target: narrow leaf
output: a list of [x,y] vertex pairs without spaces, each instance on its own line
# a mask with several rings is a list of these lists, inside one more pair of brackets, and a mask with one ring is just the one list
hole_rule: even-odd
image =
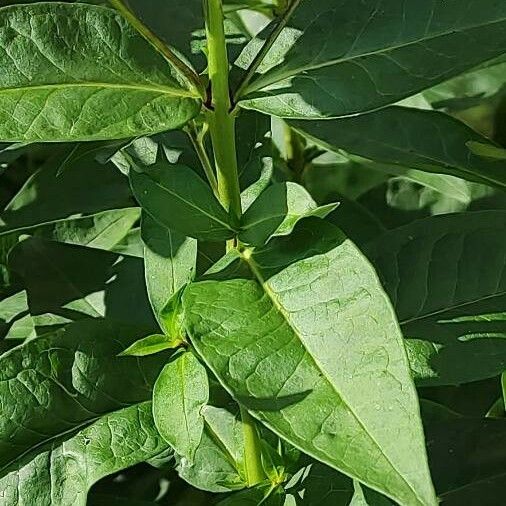
[[142,357],[158,353],[170,349],[176,348],[182,344],[182,341],[177,339],[173,339],[165,335],[154,334],[141,339],[137,341],[127,348],[127,349],[120,353],[120,356],[131,356]]

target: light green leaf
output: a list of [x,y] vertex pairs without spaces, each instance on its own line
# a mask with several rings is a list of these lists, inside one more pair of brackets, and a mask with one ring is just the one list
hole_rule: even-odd
[[88,491],[92,485],[104,477],[154,457],[166,450],[168,446],[158,433],[154,425],[151,413],[151,403],[145,402],[103,416],[64,441],[49,443],[41,448],[24,456],[17,462],[3,471],[0,481],[0,488],[2,492],[2,503],[6,505],[23,504],[33,504],[39,506],[86,506]]
[[475,381],[499,375],[506,369],[506,273],[504,268],[506,224],[506,211],[485,211],[434,217],[421,220],[388,232],[366,245],[365,251],[378,270],[384,286],[394,305],[405,336],[409,338],[407,347],[414,375],[420,385],[449,385]]
[[479,156],[484,158],[488,158],[494,160],[506,160],[506,149],[495,146],[489,143],[484,143],[473,141],[468,141],[467,146],[472,153]]
[[426,462],[423,433],[418,414],[418,405],[399,328],[392,308],[372,268],[359,251],[338,229],[322,220],[311,218],[299,223],[290,237],[272,239],[266,248],[242,255],[243,267],[233,265],[208,279],[188,286],[183,298],[188,331],[195,347],[226,388],[257,417],[278,434],[303,451],[405,504],[432,505],[436,502]]
[[161,225],[148,215],[144,214],[142,222],[142,234],[144,245],[144,257],[147,289],[152,307],[162,329],[171,336],[179,339],[181,335],[177,319],[179,300],[178,292],[188,283],[192,280],[196,269],[197,249],[197,240],[186,237]]
[[211,188],[191,169],[187,167],[160,162],[156,167],[145,168],[145,172],[130,171],[130,179],[134,194],[144,211],[159,223],[167,228],[198,239],[216,241],[229,239],[234,236],[234,229],[230,223],[229,216],[212,192]]
[[155,384],[153,395],[153,413],[156,426],[161,435],[174,449],[181,456],[190,462],[194,461],[195,453],[200,443],[204,427],[204,419],[202,415],[202,409],[209,401],[209,385],[206,371],[192,352],[185,351],[175,355],[162,371]]
[[336,209],[337,204],[331,204],[320,207],[316,204],[310,194],[301,186],[295,183],[288,182],[274,184],[266,188],[247,210],[243,216],[241,230],[239,237],[244,244],[262,245],[274,235],[287,235],[291,233],[297,222],[305,217],[314,216],[323,218]]
[[400,107],[392,107],[363,116],[330,121],[295,121],[290,123],[296,130],[328,149],[335,151],[341,149],[353,154],[378,161],[429,172],[447,174],[480,183],[491,185],[502,189],[506,189],[506,172],[500,163],[484,159],[469,152],[468,145],[469,141],[488,143],[487,139],[478,134],[463,123],[443,113]]
[[207,405],[201,410],[205,421],[204,430],[200,443],[196,451],[193,464],[186,459],[179,459],[178,468],[179,475],[194,487],[216,493],[226,492],[243,488],[247,486],[244,464],[244,446],[242,425],[238,416],[225,409]]
[[[257,75],[246,88],[241,105],[282,117],[309,118],[338,117],[371,111],[390,104],[437,84],[502,54],[506,44],[506,5],[493,0],[460,0],[399,1],[395,0],[365,0],[361,2],[328,0],[302,0],[281,35],[268,53]],[[245,50],[238,63],[244,69],[259,50],[260,41],[255,39]],[[263,38],[273,29],[267,28]]]
[[120,353],[120,356],[129,356],[142,357],[147,356],[171,349],[179,347],[183,341],[179,339],[174,339],[166,335],[154,334],[137,341],[127,348],[127,349]]
[[0,356],[0,397],[3,401],[0,416],[0,476],[4,476],[19,464],[24,465],[24,457],[30,453],[33,459],[43,451],[43,445],[55,443],[67,437],[71,431],[78,429],[113,411],[150,399],[152,386],[167,356],[148,357],[143,359],[116,357],[122,350],[142,334],[142,330],[101,320],[89,320],[73,323],[61,329],[29,341]]
[[7,141],[72,141],[118,139],[154,133],[180,127],[200,111],[200,101],[169,63],[120,16],[114,10],[85,4],[43,3],[29,6],[13,6],[2,9],[0,28],[1,39],[0,66],[3,70],[0,80],[0,139]]
[[285,494],[283,488],[274,484],[265,483],[236,493],[219,502],[217,506],[283,506],[285,497]]

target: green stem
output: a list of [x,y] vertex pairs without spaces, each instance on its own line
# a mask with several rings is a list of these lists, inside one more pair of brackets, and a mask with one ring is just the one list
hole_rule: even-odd
[[145,25],[142,22],[129,7],[127,7],[123,0],[110,0],[111,4],[150,44],[168,60],[185,79],[193,90],[204,100],[205,98],[205,90],[201,80],[197,73],[192,69],[182,60],[154,33]]
[[242,213],[240,196],[235,135],[235,117],[231,112],[231,105],[229,85],[229,66],[224,29],[224,21],[222,0],[204,0],[206,11],[206,27],[208,50],[208,68],[211,87],[211,102],[208,117],[218,182],[218,191],[221,202],[238,221]]
[[260,444],[259,438],[254,419],[251,416],[246,409],[241,406],[240,410],[242,422],[244,442],[244,454],[246,477],[248,486],[253,486],[265,480],[265,475],[261,461]]
[[219,197],[218,188],[218,184],[211,161],[208,156],[204,143],[203,134],[197,132],[197,128],[192,121],[185,130],[188,135],[196,153],[200,161],[209,183],[216,196]]
[[[211,90],[208,118],[218,183],[218,193],[220,201],[235,219],[239,220],[242,213],[236,149],[235,126],[235,117],[231,110],[231,104],[229,80],[229,65],[224,28],[224,18],[222,0],[204,0],[208,51],[208,68]],[[244,455],[248,486],[253,486],[265,479],[261,463],[261,456],[260,443],[254,421],[245,408],[241,407],[241,414],[244,439]],[[233,247],[233,243],[229,243],[228,248]]]
[[283,11],[272,31],[247,69],[234,94],[234,104],[238,102],[245,92],[251,80],[254,76],[260,65],[278,38],[302,0],[293,0],[288,6],[279,7],[283,9]]

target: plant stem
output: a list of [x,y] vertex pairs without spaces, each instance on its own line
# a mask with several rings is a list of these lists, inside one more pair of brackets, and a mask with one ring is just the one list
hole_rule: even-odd
[[[236,150],[235,125],[235,117],[231,110],[231,105],[229,79],[229,65],[224,28],[224,20],[222,0],[204,0],[208,51],[208,67],[211,89],[211,100],[208,118],[218,182],[218,193],[220,201],[235,219],[239,220],[242,214]],[[265,479],[261,463],[261,455],[260,444],[254,421],[247,411],[241,406],[241,415],[244,438],[244,455],[248,485],[253,486]],[[228,243],[229,250],[234,244]]]
[[218,188],[218,184],[213,167],[207,153],[202,135],[203,134],[197,132],[197,128],[192,121],[185,130],[188,135],[203,168],[209,183],[216,196],[219,197]]
[[260,444],[259,438],[254,419],[251,416],[246,409],[241,406],[240,409],[243,430],[244,444],[244,456],[246,476],[248,486],[253,486],[265,480],[265,475],[261,461]]
[[204,100],[205,98],[205,90],[201,80],[197,73],[175,54],[160,38],[146,26],[124,2],[123,0],[110,0],[111,4],[149,43],[170,62],[173,66],[185,79],[193,90]]
[[276,41],[287,24],[289,20],[300,3],[301,0],[292,0],[290,4],[279,18],[277,23],[253,60],[249,66],[239,84],[237,89],[234,94],[233,100],[234,104],[238,102],[247,88],[250,82],[257,70],[269,51]]
[[206,11],[206,27],[208,50],[208,67],[211,86],[211,109],[208,114],[209,125],[214,154],[218,183],[218,191],[220,199],[225,208],[238,220],[242,214],[235,138],[235,118],[231,111],[231,105],[229,85],[229,66],[224,29],[224,21],[222,0],[204,0]]

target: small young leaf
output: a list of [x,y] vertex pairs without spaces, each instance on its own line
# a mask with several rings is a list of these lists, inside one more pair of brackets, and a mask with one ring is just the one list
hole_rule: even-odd
[[489,158],[495,160],[506,160],[506,149],[498,147],[493,145],[475,141],[469,141],[466,145],[472,153],[481,157],[485,158]]
[[159,162],[156,166],[146,168],[144,172],[130,171],[130,179],[134,194],[143,209],[156,221],[168,229],[177,231],[200,240],[218,241],[232,238],[235,232],[230,222],[228,214],[213,194],[211,188],[193,171],[187,167],[176,165],[171,165],[166,162]]
[[180,339],[174,339],[165,335],[155,334],[139,340],[120,353],[120,356],[131,356],[142,357],[158,353],[162,351],[179,347],[184,342]]
[[153,394],[153,412],[156,425],[161,435],[174,449],[181,456],[192,462],[201,440],[204,427],[204,419],[202,415],[202,410],[209,400],[209,389],[207,372],[192,352],[181,352],[173,357],[164,368],[156,382]]
[[319,208],[308,192],[301,186],[295,183],[288,182],[275,184],[267,187],[247,210],[242,219],[242,229],[239,235],[240,240],[246,244],[255,245],[264,245],[272,236],[289,235],[299,220],[305,217],[314,216],[323,218],[337,208],[337,204],[331,204]]

